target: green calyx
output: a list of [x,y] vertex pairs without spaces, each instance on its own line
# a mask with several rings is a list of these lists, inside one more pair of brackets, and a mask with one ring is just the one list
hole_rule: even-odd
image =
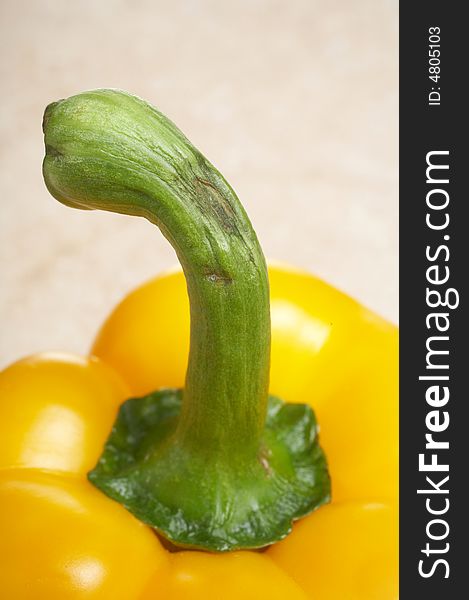
[[178,443],[178,425],[184,400],[182,390],[159,390],[143,398],[131,399],[124,403],[97,466],[89,475],[90,480],[109,496],[120,502],[141,520],[153,526],[172,542],[183,546],[218,551],[261,547],[283,538],[290,532],[292,520],[307,514],[327,500],[329,481],[325,457],[318,443],[314,414],[307,405],[288,404],[269,396],[265,426],[257,454],[250,457],[233,455],[231,462],[219,460],[205,450],[191,452]]
[[169,120],[143,100],[116,90],[93,90],[50,105],[44,114],[45,156],[43,170],[47,189],[62,203],[77,208],[106,210],[144,217],[157,225],[175,249],[186,276],[191,312],[190,354],[184,390],[161,390],[142,398],[129,400],[122,406],[101,458],[89,478],[99,488],[177,545],[218,551],[265,546],[288,535],[292,522],[329,500],[330,485],[325,458],[318,444],[314,413],[305,405],[286,404],[268,395],[270,344],[270,325],[268,275],[263,254],[249,220],[233,190],[224,179]]

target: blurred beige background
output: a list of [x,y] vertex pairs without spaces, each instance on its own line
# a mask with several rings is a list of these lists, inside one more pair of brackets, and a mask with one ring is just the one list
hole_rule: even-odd
[[248,211],[267,256],[288,261],[321,276],[393,321],[397,321],[397,67],[397,0],[169,0],[0,0],[0,80],[3,88],[0,121],[0,210],[1,228],[0,367],[26,354],[45,349],[86,352],[96,331],[111,308],[129,289],[174,263],[175,256],[165,239],[148,222],[116,215],[75,211],[59,205],[45,190],[41,177],[42,145],[41,120],[44,107],[48,102],[94,87],[120,87],[146,98],[168,115],[228,178]]

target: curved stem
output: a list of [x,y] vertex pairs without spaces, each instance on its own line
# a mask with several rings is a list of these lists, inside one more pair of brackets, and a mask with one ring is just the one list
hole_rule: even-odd
[[185,273],[190,301],[191,319],[190,353],[181,413],[176,434],[179,443],[232,461],[238,455],[258,453],[266,415],[270,346],[269,292],[265,260],[249,220],[234,192],[217,170],[196,150],[174,124],[144,101],[123,92],[111,90],[96,90],[54,103],[47,108],[44,119],[46,153],[43,170],[48,189],[60,202],[77,208],[100,209],[145,217],[158,226],[175,249]]
[[270,347],[269,295],[265,260],[250,222],[230,186],[171,122],[144,101],[119,91],[97,89],[48,106],[44,118],[46,153],[43,166],[45,181],[51,193],[63,203],[78,208],[107,210],[146,217],[158,226],[176,250],[186,276],[191,309],[191,337],[189,363],[182,398],[179,390],[160,390],[142,398],[128,400],[122,406],[99,461],[88,477],[96,486],[175,543],[191,547],[222,551],[238,548],[256,548],[283,538],[291,529],[292,522],[329,500],[330,484],[326,461],[318,442],[315,418],[309,406],[283,403],[279,398],[267,397]]

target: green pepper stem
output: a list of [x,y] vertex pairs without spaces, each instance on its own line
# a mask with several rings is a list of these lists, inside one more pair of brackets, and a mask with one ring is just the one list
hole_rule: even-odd
[[100,209],[145,217],[158,226],[175,249],[184,271],[189,295],[191,320],[190,352],[182,407],[176,434],[178,442],[195,450],[231,460],[240,455],[258,453],[266,416],[270,347],[270,326],[268,276],[263,254],[250,222],[235,193],[220,174],[191,144],[172,122],[147,103],[126,93],[113,90],[98,90],[84,93],[50,105],[46,110],[44,121],[46,153],[43,170],[48,189],[61,203],[78,208]]
[[158,226],[176,250],[187,280],[191,315],[190,355],[184,390],[160,390],[142,398],[128,400],[122,406],[97,466],[87,475],[95,485],[176,544],[218,551],[260,547],[287,536],[293,521],[329,500],[330,485],[326,462],[317,440],[315,416],[308,405],[287,404],[268,395],[270,328],[268,279],[265,261],[253,229],[233,190],[216,170],[164,116],[142,100],[122,92],[97,89],[48,106],[44,118],[46,154],[42,171],[49,190],[60,202],[76,208],[101,209],[145,217]]

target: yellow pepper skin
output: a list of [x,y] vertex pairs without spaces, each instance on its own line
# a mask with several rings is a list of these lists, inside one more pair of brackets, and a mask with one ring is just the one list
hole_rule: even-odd
[[153,533],[117,503],[111,501],[87,481],[86,472],[95,464],[114,419],[118,406],[129,395],[124,384],[112,370],[95,358],[81,358],[55,354],[45,354],[15,363],[0,374],[0,425],[1,453],[0,486],[0,577],[2,598],[14,600],[107,599],[129,600],[137,597],[155,571],[166,565],[167,557]]
[[324,600],[348,599],[346,600],[378,599],[389,600],[398,598],[398,571],[397,516],[395,506],[388,504],[347,502],[328,505],[305,519],[297,523],[291,535],[268,550],[269,556],[298,582],[308,597]]
[[242,600],[256,600],[260,599],[279,600],[307,600],[309,597],[297,583],[280,567],[264,553],[257,553],[249,551],[239,551],[226,554],[213,554],[196,551],[175,552],[171,557],[168,577],[163,580],[157,574],[150,583],[142,600],[155,600],[159,598],[170,600]]
[[332,503],[298,522],[289,537],[261,553],[246,551],[220,555],[193,551],[171,552],[162,547],[155,534],[118,504],[95,489],[86,479],[86,472],[96,463],[119,406],[127,397],[165,386],[178,386],[183,384],[189,340],[189,307],[183,274],[177,269],[153,280],[134,291],[115,310],[99,332],[89,358],[47,354],[20,361],[0,374],[0,522],[0,579],[5,598],[54,600],[90,598],[128,600],[172,599],[309,598],[320,600],[396,600],[397,592],[397,329],[343,294],[309,274],[274,265],[269,270],[272,319],[271,391],[290,402],[310,402],[319,417],[321,441],[328,457],[332,483]]

